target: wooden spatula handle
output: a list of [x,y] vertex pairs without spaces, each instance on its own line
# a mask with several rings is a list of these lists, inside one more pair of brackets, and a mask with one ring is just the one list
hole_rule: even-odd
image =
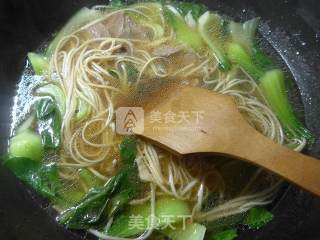
[[[145,127],[143,133],[136,132],[159,146],[169,150],[176,154],[181,155],[201,153],[210,153],[230,156],[247,161],[271,171],[307,190],[320,196],[320,161],[293,151],[270,140],[253,128],[239,111],[237,105],[232,97],[217,93],[208,90],[187,86],[185,87],[174,87],[167,91],[168,93],[165,98],[160,94],[149,98],[145,107]],[[202,112],[203,114],[199,121],[186,121],[168,124],[163,121],[157,124],[155,129],[148,119],[151,115],[152,111],[157,111],[161,113],[185,111],[191,112]]]
[[[247,134],[246,136],[242,136],[241,144],[240,144],[229,153],[244,159],[245,160],[263,167],[296,184],[304,189],[309,191],[319,196],[320,196],[320,161],[316,159],[291,150],[284,146],[275,143],[271,140],[262,135],[256,131],[252,131],[251,134]],[[250,151],[247,151],[249,147]]]

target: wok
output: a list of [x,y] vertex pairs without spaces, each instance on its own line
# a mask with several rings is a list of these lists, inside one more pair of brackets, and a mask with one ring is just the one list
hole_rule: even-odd
[[[210,9],[233,17],[237,20],[245,20],[257,16],[261,16],[262,22],[259,28],[261,43],[287,70],[295,82],[291,95],[298,111],[305,120],[307,126],[316,136],[316,143],[305,152],[316,157],[320,157],[320,63],[320,3],[316,0],[270,0],[266,1],[242,0],[207,0],[201,2],[205,3]],[[10,110],[13,104],[13,98],[18,80],[25,63],[27,52],[35,49],[55,31],[64,24],[71,15],[82,6],[89,6],[97,3],[103,4],[107,1],[65,0],[46,1],[36,0],[1,0],[0,5],[0,147],[1,152],[5,152],[10,131]],[[37,195],[30,189],[21,184],[9,171],[0,166],[0,239],[7,240],[71,240],[92,238],[81,232],[72,232],[57,224],[55,220],[55,212],[49,207],[48,202]],[[264,228],[255,231],[251,230],[241,232],[239,239],[248,240],[256,239],[265,240],[316,240],[320,239],[319,221],[320,217],[320,199],[291,185],[287,184],[282,189],[272,205],[272,210],[275,216],[274,220]]]

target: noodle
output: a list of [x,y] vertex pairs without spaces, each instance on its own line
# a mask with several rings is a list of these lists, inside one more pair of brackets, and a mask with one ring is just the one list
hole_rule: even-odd
[[[233,97],[237,104],[238,108],[252,126],[269,138],[280,144],[294,144],[299,152],[307,142],[296,139],[290,140],[285,137],[281,124],[268,105],[255,81],[242,69],[235,69],[227,73],[221,72],[218,67],[218,63],[211,53],[207,52],[200,55],[183,45],[174,57],[153,56],[153,50],[168,45],[175,37],[171,30],[166,30],[162,38],[156,38],[155,29],[149,28],[153,33],[153,39],[142,39],[114,37],[102,37],[91,39],[83,37],[85,31],[96,24],[104,21],[117,14],[129,12],[140,15],[148,19],[152,17],[160,17],[164,26],[164,17],[160,11],[159,16],[151,16],[155,12],[147,7],[133,6],[128,8],[110,12],[106,11],[103,17],[88,23],[60,40],[50,61],[49,78],[58,82],[66,96],[66,111],[63,117],[61,132],[62,140],[62,147],[59,165],[61,178],[73,180],[74,170],[84,167],[88,167],[90,171],[100,179],[105,180],[110,178],[114,169],[109,155],[116,154],[121,137],[117,135],[114,128],[115,122],[115,109],[120,106],[119,100],[127,96],[139,88],[139,84],[160,79],[174,79],[181,83],[200,86]],[[237,214],[242,213],[255,206],[265,205],[271,202],[274,192],[278,189],[280,182],[273,184],[260,192],[250,193],[251,185],[260,175],[262,170],[258,169],[256,173],[243,192],[228,201],[223,200],[225,186],[222,175],[215,167],[213,160],[210,169],[205,169],[208,173],[205,177],[200,174],[193,174],[184,162],[144,141],[140,140],[138,146],[138,153],[136,161],[138,165],[140,178],[144,181],[150,183],[151,191],[139,199],[131,200],[130,205],[139,205],[151,200],[151,215],[155,215],[155,205],[156,197],[162,195],[169,195],[181,200],[188,200],[192,205],[192,217],[197,221],[211,221]],[[203,212],[202,207],[210,191],[217,191],[224,202],[217,205],[207,212]],[[79,101],[83,101],[90,108],[90,112],[82,119],[74,121],[75,114],[79,109]],[[91,233],[102,239],[118,240],[127,239],[108,235],[91,228]],[[137,71],[137,76],[134,81],[128,76],[130,65],[134,66]],[[152,228],[139,237],[134,239],[145,239],[152,234]],[[206,178],[215,179],[210,188],[206,185]],[[172,68],[175,64],[176,59],[182,59],[177,68]],[[108,10],[109,6],[99,6],[93,8]],[[107,225],[107,230],[112,224],[112,218]],[[188,56],[197,62],[190,61],[184,56]],[[109,167],[101,167],[107,162]]]

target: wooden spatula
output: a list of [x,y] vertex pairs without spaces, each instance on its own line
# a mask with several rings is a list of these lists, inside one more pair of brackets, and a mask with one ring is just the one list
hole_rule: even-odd
[[320,161],[314,158],[293,151],[288,148],[275,143],[255,130],[244,118],[238,110],[232,97],[213,92],[208,90],[192,87],[174,87],[166,91],[161,91],[160,94],[152,96],[144,106],[144,131],[132,130],[137,134],[168,150],[180,155],[199,153],[210,153],[231,156],[246,161],[264,168],[271,171],[308,191],[320,196]]

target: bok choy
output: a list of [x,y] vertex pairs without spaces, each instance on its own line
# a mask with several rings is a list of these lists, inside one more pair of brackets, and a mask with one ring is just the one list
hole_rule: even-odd
[[208,12],[204,13],[199,19],[199,32],[202,37],[212,51],[218,62],[222,70],[229,70],[231,66],[229,59],[227,57],[225,50],[225,43],[226,39],[223,33],[223,27],[224,21],[219,15]]
[[180,226],[174,229],[167,229],[165,232],[168,237],[172,240],[203,240],[205,236],[206,231],[206,227],[203,225],[196,223],[188,223],[184,226]]
[[235,229],[229,229],[222,231],[213,235],[211,239],[212,240],[233,240],[237,238],[238,237],[237,230]]
[[169,25],[170,25],[174,28],[176,35],[176,41],[181,44],[186,44],[193,48],[195,50],[199,51],[203,46],[204,48],[203,41],[196,31],[187,25],[184,19],[174,7],[170,6],[171,7],[165,6],[164,5],[163,12],[164,10],[164,15]]
[[250,209],[245,218],[243,223],[249,226],[250,228],[257,229],[263,226],[268,223],[274,218],[273,214],[264,208],[260,207],[256,207],[251,209]]
[[34,71],[36,75],[41,75],[46,72],[49,66],[48,59],[44,56],[36,53],[30,52],[28,54],[28,58]]
[[41,143],[41,137],[37,134],[28,129],[19,133],[15,136],[10,139],[9,148],[9,156],[12,157],[20,157],[25,158],[32,159],[35,161],[41,161],[43,157],[44,153],[44,151],[43,147]]
[[61,129],[62,119],[60,112],[57,106],[51,98],[44,98],[39,101],[38,102],[36,106],[36,112],[38,120],[39,130],[39,131],[41,135],[42,143],[45,148],[54,149],[55,149],[60,146],[61,137],[60,134]]
[[247,52],[251,53],[252,49],[253,50],[257,27],[259,22],[259,18],[255,18],[250,20],[243,23],[239,23],[232,21],[229,24],[229,29],[231,37],[233,42],[239,44],[243,47],[244,47]]
[[[145,204],[134,206],[129,209],[125,212],[117,217],[114,221],[111,227],[107,233],[113,236],[126,237],[134,236],[142,233],[149,228],[150,221],[150,203],[145,203]],[[156,218],[163,221],[165,217],[171,215],[170,221],[174,224],[179,224],[182,220],[182,216],[190,216],[191,212],[187,202],[170,197],[161,197],[163,198],[157,199],[155,209]],[[130,219],[135,216],[140,216],[142,221],[141,228],[130,228]],[[158,221],[156,223],[158,228],[162,228],[166,227],[164,222]],[[167,234],[165,228],[163,233]]]
[[312,142],[313,137],[310,131],[305,128],[295,114],[289,100],[285,84],[285,78],[283,72],[279,69],[274,69],[273,63],[265,53],[254,43],[254,39],[258,23],[258,19],[256,18],[242,24],[233,22],[229,23],[229,28],[232,41],[227,47],[227,54],[230,61],[240,66],[254,79],[258,82],[263,94],[283,126],[288,137],[292,139],[298,139],[302,141],[306,140],[307,141]]
[[306,129],[296,116],[290,103],[288,97],[285,85],[285,80],[283,72],[279,69],[275,69],[266,72],[261,78],[259,82],[259,85],[266,99],[277,116],[282,124],[287,134],[290,138],[303,139],[312,141],[313,137],[312,133]]
[[135,162],[136,154],[136,141],[132,138],[126,138],[120,146],[120,154],[123,165],[116,175],[109,179],[104,185],[91,188],[85,196],[73,206],[65,210],[58,218],[59,222],[66,225],[67,228],[74,229],[88,229],[94,227],[99,227],[111,218],[118,214],[130,200],[134,198],[140,192],[141,186],[140,180],[139,180],[137,167]]
[[10,169],[20,180],[34,189],[38,192],[45,197],[51,198],[55,197],[57,191],[59,187],[59,182],[57,168],[55,164],[53,163],[45,165],[38,161],[32,160],[30,158],[20,157],[10,157],[12,158],[5,159],[3,163],[6,167]]
[[58,221],[63,224],[65,224],[67,228],[74,229],[88,229],[95,226],[105,223],[107,220],[108,212],[108,208],[107,208],[111,201],[111,196],[115,193],[123,180],[124,174],[118,174],[112,178],[103,186],[90,189],[88,193],[74,206],[66,210],[58,217]]
[[246,50],[246,49],[239,44],[235,43],[230,43],[227,48],[227,51],[228,57],[232,62],[237,64],[241,66],[250,76],[257,80],[258,79],[264,74],[263,70],[259,68],[255,65],[252,57]]

